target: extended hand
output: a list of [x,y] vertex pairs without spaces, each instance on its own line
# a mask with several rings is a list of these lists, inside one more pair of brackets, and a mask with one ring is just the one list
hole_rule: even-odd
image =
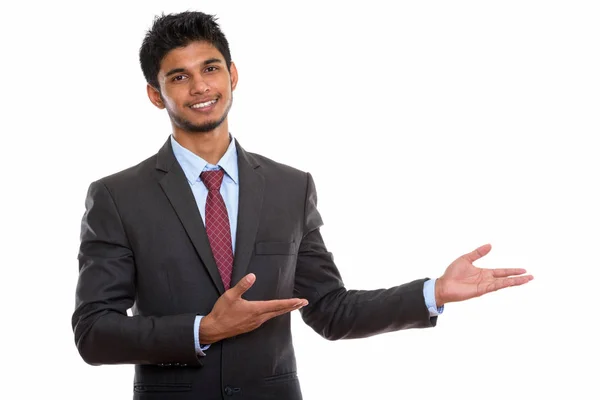
[[527,273],[525,269],[482,269],[474,266],[473,262],[489,253],[492,245],[486,244],[472,252],[464,255],[455,260],[446,270],[442,276],[436,282],[435,291],[436,303],[438,307],[450,302],[457,302],[484,295],[484,294],[508,287],[522,285],[532,280],[534,276],[521,274]]
[[259,301],[247,301],[241,297],[254,283],[257,277],[253,274],[248,274],[233,287],[228,290],[218,299],[210,313],[202,319],[200,327],[200,343],[205,344],[211,344],[220,340],[254,330],[270,319],[275,317],[298,309],[307,305],[308,300],[296,298],[279,300]]

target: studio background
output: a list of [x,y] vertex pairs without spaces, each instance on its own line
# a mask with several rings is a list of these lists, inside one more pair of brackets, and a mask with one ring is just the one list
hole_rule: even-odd
[[89,366],[78,356],[71,328],[81,219],[89,183],[133,165],[156,153],[171,132],[168,117],[149,103],[137,54],[143,38],[155,15],[192,9],[218,15],[240,75],[229,119],[231,133],[248,149],[313,174],[325,225],[321,231],[349,289],[378,289],[441,273],[459,255],[491,242],[492,252],[475,264],[486,268],[523,267],[536,277],[531,283],[459,304],[448,304],[435,329],[396,332],[361,340],[327,342],[303,324],[297,311],[292,319],[299,378],[305,399],[443,398],[486,399],[597,398],[598,329],[596,322],[600,213],[598,141],[600,94],[600,6],[594,1],[521,1],[342,2],[184,1],[25,2],[1,6],[2,84],[0,131],[2,135],[2,304],[1,349],[5,370],[3,387],[11,399],[48,397],[98,399],[130,399],[132,394],[133,366]]

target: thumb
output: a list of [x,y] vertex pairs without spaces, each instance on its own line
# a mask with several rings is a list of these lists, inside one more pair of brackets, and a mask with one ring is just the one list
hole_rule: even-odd
[[237,297],[241,297],[254,283],[256,279],[256,276],[252,273],[250,273],[243,278],[232,288],[230,290],[233,294],[233,295]]
[[477,260],[486,255],[490,252],[491,248],[491,247],[490,243],[485,245],[481,246],[475,250],[470,253],[466,254],[465,253],[465,258],[471,263],[472,263]]

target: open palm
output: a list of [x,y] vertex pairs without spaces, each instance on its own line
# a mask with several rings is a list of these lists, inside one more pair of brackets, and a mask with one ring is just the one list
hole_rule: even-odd
[[487,244],[478,248],[472,252],[464,255],[455,260],[446,270],[442,276],[436,281],[436,302],[439,306],[451,302],[457,302],[484,295],[484,294],[508,287],[522,285],[532,280],[533,276],[529,275],[525,275],[526,269],[511,268],[507,269],[484,269],[473,266],[473,262],[489,253],[491,249],[491,245]]

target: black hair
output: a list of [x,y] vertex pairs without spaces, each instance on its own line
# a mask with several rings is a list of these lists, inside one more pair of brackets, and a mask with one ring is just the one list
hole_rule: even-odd
[[143,73],[148,84],[159,91],[158,74],[160,67],[160,63],[167,53],[176,48],[185,46],[194,41],[205,41],[211,43],[223,56],[229,71],[231,63],[231,56],[228,42],[216,21],[217,17],[200,12],[186,11],[178,14],[165,14],[155,17],[153,24],[146,34],[139,52],[140,62]]

